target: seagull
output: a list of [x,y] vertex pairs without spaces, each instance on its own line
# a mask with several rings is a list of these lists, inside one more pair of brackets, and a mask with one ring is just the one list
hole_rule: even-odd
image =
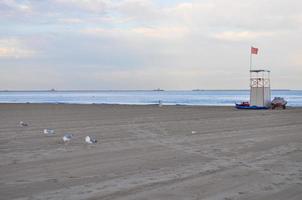
[[65,143],[70,141],[72,139],[73,135],[71,134],[65,134],[62,139],[63,139],[63,140]]
[[89,136],[86,136],[85,138],[85,142],[90,144],[94,144],[97,143],[97,140]]
[[22,121],[20,121],[19,124],[21,127],[25,127],[29,125],[28,124]]
[[55,133],[56,132],[52,129],[44,129],[43,133],[47,135],[54,135]]

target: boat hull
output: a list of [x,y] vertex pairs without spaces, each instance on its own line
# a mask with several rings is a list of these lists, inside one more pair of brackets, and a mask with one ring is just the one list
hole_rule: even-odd
[[263,110],[270,109],[268,107],[254,106],[246,106],[237,104],[234,106],[238,109],[242,109],[255,110]]

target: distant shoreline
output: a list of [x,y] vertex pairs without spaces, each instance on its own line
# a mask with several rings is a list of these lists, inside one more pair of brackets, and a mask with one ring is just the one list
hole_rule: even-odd
[[[158,104],[128,104],[100,103],[65,103],[61,102],[55,103],[48,102],[44,103],[32,103],[28,102],[24,103],[12,103],[14,102],[5,103],[1,102],[0,105],[9,105],[16,106],[20,105],[20,106],[24,105],[43,106],[60,105],[65,106],[63,105],[70,106],[101,106],[116,107],[114,106],[121,107],[159,107]],[[184,107],[209,108],[216,108],[214,107],[221,108],[234,108],[235,110],[235,105],[200,105],[182,104],[162,104],[161,108],[162,107]],[[301,109],[302,107],[300,106],[287,106],[287,109],[291,109],[294,108]]]
[[[191,90],[0,90],[0,92],[49,92],[53,93],[58,92],[195,92],[214,91],[249,91],[249,89],[195,89]],[[270,91],[302,91],[302,89],[273,89]]]
[[[156,106],[160,105],[155,103],[153,104],[137,104],[117,103],[72,103],[58,102],[54,102],[36,103],[27,102],[23,103],[18,103],[10,102],[4,103],[6,102],[0,102],[0,105],[40,105],[79,105],[79,106],[84,105],[93,105],[116,106]],[[234,107],[235,103],[234,105],[202,105],[184,104],[162,104],[162,106],[174,106],[193,107]]]

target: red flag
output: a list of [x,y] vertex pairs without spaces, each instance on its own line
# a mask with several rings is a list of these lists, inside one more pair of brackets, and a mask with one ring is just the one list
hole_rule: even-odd
[[251,47],[251,54],[258,54],[258,48]]

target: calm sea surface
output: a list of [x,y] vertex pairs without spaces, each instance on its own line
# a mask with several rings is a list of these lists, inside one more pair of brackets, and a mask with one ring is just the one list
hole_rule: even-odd
[[[0,103],[63,103],[86,104],[130,104],[145,105],[158,103],[160,99],[164,105],[208,105],[227,106],[234,105],[235,102],[245,101],[249,101],[249,91],[245,90],[223,90],[219,91],[213,90],[204,90],[200,91],[57,91],[53,92],[49,91],[11,91],[7,92],[5,91],[0,92]],[[272,97],[284,97],[288,102],[288,106],[297,106],[302,107],[302,90],[288,90],[284,91],[280,90],[272,91]]]

